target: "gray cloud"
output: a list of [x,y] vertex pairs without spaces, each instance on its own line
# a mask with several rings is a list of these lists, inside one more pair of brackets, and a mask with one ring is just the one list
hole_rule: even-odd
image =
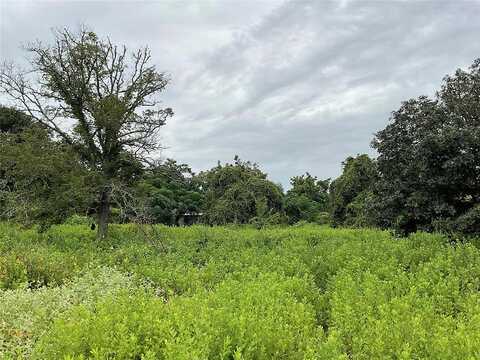
[[148,44],[152,49],[156,64],[173,75],[171,87],[164,94],[164,102],[175,109],[176,115],[165,128],[161,140],[167,148],[162,154],[191,164],[196,171],[216,165],[217,160],[231,160],[235,154],[261,164],[273,180],[287,184],[289,177],[308,171],[322,178],[338,176],[340,164],[347,156],[372,151],[369,146],[373,133],[386,126],[390,112],[398,107],[401,101],[423,94],[432,95],[444,76],[458,67],[468,66],[480,53],[478,38],[480,31],[480,1],[474,1],[264,1],[199,1],[193,2],[170,1],[154,2],[1,2],[1,50],[3,58],[18,57],[18,43],[36,38],[49,39],[48,28],[56,26],[75,26],[81,23],[88,24],[101,34],[132,47]]

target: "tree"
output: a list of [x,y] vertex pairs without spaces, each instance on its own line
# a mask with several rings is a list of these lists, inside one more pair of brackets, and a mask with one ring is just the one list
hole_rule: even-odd
[[158,164],[147,169],[145,176],[138,186],[138,190],[139,196],[147,199],[150,214],[154,221],[168,225],[175,225],[178,219],[182,214],[189,213],[199,213],[201,208],[203,198],[199,186],[194,177],[195,175],[187,164],[179,164],[174,160],[168,158],[165,162]]
[[343,171],[341,175],[333,181],[330,187],[330,208],[332,219],[334,225],[362,226],[373,225],[374,221],[373,217],[369,213],[370,207],[373,201],[373,196],[372,192],[377,179],[377,171],[375,161],[371,159],[368,155],[362,154],[355,157],[349,157],[342,163],[343,167]]
[[282,211],[283,194],[281,188],[267,179],[267,175],[260,170],[256,164],[243,161],[236,156],[233,164],[219,165],[210,170],[199,174],[198,179],[201,187],[205,194],[204,207],[204,218],[207,223],[214,224],[226,224],[230,223],[243,224],[255,221],[260,217],[263,222],[279,218],[278,214]]
[[330,180],[319,180],[307,172],[305,175],[292,177],[290,181],[292,188],[287,193],[285,199],[285,211],[290,223],[295,223],[302,220],[312,222],[318,221],[321,213],[328,211],[328,190]]
[[378,152],[378,167],[380,174],[379,193],[383,198],[381,213],[383,225],[394,227],[403,233],[408,233],[418,230],[435,230],[438,224],[444,224],[467,213],[475,214],[469,211],[480,203],[480,58],[467,71],[458,69],[453,76],[445,76],[440,90],[433,99],[424,96],[404,102],[398,110],[392,113],[391,121],[386,128],[375,135],[372,145]]
[[104,40],[83,27],[78,33],[62,30],[55,32],[55,41],[51,46],[36,42],[27,48],[31,58],[31,69],[24,71],[17,70],[11,65],[5,65],[0,74],[0,88],[15,101],[17,106],[31,116],[34,120],[48,128],[57,138],[70,147],[92,173],[96,173],[101,181],[95,191],[98,195],[98,238],[107,236],[113,183],[125,181],[122,170],[130,167],[132,162],[144,161],[146,154],[159,147],[154,138],[160,128],[173,113],[170,108],[159,109],[159,101],[155,96],[167,86],[169,79],[164,73],[159,73],[151,63],[150,50],[146,47],[128,55],[126,47],[114,45],[109,39]]
[[30,127],[33,123],[32,118],[23,112],[11,107],[0,105],[0,133],[18,133]]
[[16,133],[0,132],[0,219],[12,219],[27,225],[37,223],[43,227],[50,224],[64,221],[69,215],[86,212],[92,200],[89,190],[92,184],[88,173],[77,157],[67,145],[51,140],[46,130],[40,126],[33,124],[28,128]]

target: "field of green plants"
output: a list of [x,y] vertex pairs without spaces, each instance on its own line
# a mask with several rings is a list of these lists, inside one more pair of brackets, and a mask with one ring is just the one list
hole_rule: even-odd
[[80,225],[57,225],[41,235],[34,230],[22,230],[11,225],[0,225],[0,358],[5,359],[474,359],[480,358],[480,250],[471,244],[451,244],[439,235],[417,234],[405,239],[395,239],[389,233],[372,230],[333,229],[311,225],[258,230],[244,227],[168,227],[140,228],[133,225],[112,226],[110,239],[99,242],[88,227]]

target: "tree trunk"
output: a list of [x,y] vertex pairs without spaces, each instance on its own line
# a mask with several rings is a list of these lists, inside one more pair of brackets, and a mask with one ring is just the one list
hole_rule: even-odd
[[107,186],[102,190],[98,212],[98,222],[97,239],[105,239],[108,234],[108,228],[110,213],[110,192]]

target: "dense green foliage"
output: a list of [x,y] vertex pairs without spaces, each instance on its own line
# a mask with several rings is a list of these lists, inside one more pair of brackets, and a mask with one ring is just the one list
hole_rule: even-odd
[[0,106],[0,217],[27,223],[60,223],[73,214],[97,213],[102,208],[108,213],[111,206],[119,216],[113,217],[116,222],[134,221],[179,225],[200,222],[212,225],[239,224],[254,224],[258,227],[274,224],[306,222],[353,227],[375,227],[394,230],[404,235],[417,231],[442,231],[451,235],[474,236],[479,233],[480,175],[480,127],[479,118],[480,60],[476,60],[468,71],[459,70],[452,76],[446,77],[434,100],[424,96],[404,102],[392,115],[390,125],[376,134],[372,144],[380,155],[374,160],[365,154],[349,157],[343,162],[342,174],[336,180],[320,180],[308,173],[290,178],[291,187],[285,194],[281,187],[270,180],[257,164],[235,158],[234,162],[219,165],[195,176],[188,165],[171,160],[147,166],[125,150],[115,155],[115,170],[105,191],[105,174],[94,170],[98,166],[87,163],[64,138],[62,142],[53,138],[47,126],[15,109]]
[[244,224],[252,222],[278,222],[282,208],[283,193],[280,187],[267,179],[267,174],[261,171],[256,164],[236,158],[233,164],[218,165],[210,170],[200,173],[198,178],[201,188],[205,193],[204,212],[204,221],[210,224],[224,225],[229,223]]
[[151,53],[147,47],[131,52],[124,46],[114,45],[110,38],[104,39],[82,26],[76,33],[65,28],[55,31],[53,42],[33,42],[26,48],[28,68],[24,70],[13,65],[5,65],[0,68],[0,88],[14,104],[70,147],[70,151],[84,163],[88,172],[98,180],[90,190],[97,194],[96,212],[98,220],[98,238],[106,237],[110,215],[112,193],[139,162],[144,161],[147,153],[160,147],[155,135],[173,113],[170,108],[161,109],[158,94],[165,89],[170,79],[163,73],[159,72],[151,62]]
[[148,206],[149,213],[155,223],[160,223],[168,225],[177,225],[179,219],[182,215],[187,213],[198,214],[201,210],[203,195],[191,169],[185,164],[177,164],[176,160],[168,159],[166,161],[148,169],[142,180],[138,186],[138,196],[145,199]]
[[290,182],[292,187],[287,192],[285,198],[285,212],[288,218],[289,223],[293,224],[299,221],[318,222],[322,222],[322,215],[324,216],[328,211],[328,198],[329,180],[319,180],[307,172],[304,175],[291,178]]
[[[0,105],[0,221],[0,243],[0,359],[126,359],[258,359],[480,359],[480,171],[480,61],[445,78],[440,90],[433,99],[424,96],[404,102],[393,114],[387,127],[375,135],[372,145],[379,153],[375,160],[364,154],[346,158],[339,178],[322,180],[308,173],[290,178],[291,188],[285,193],[257,164],[238,159],[194,175],[190,167],[170,159],[158,163],[145,156],[159,147],[155,135],[173,113],[170,108],[162,109],[156,95],[168,85],[169,77],[156,70],[147,47],[132,54],[82,27],[78,33],[57,30],[52,46],[37,42],[28,47],[32,68],[24,73],[6,65],[0,70],[0,86],[24,112]],[[197,221],[206,224],[180,228],[166,225],[182,225]],[[110,221],[117,222],[106,236]],[[95,234],[93,214],[99,225]],[[338,229],[318,226],[329,223]]]
[[63,143],[52,140],[46,130],[36,124],[30,124],[28,128],[21,128],[15,125],[11,128],[11,132],[0,133],[0,217],[6,219],[12,219],[25,224],[35,223],[45,225],[62,222],[69,216],[76,213],[84,214],[93,200],[91,189],[95,179],[88,175],[85,168],[69,147]]
[[32,119],[27,115],[21,111],[17,110],[17,109],[1,105],[0,106],[0,133],[12,133],[10,134],[18,133],[30,127],[33,123]]
[[85,226],[56,226],[41,234],[9,225],[0,225],[0,325],[0,357],[8,359],[24,358],[41,359],[341,359],[472,359],[480,357],[480,251],[469,243],[452,246],[442,236],[419,233],[403,239],[392,238],[387,231],[332,229],[316,226],[258,229],[242,227],[170,227],[140,228],[134,225],[113,226],[108,240],[96,242],[94,232]]
[[377,180],[378,175],[375,162],[368,155],[364,154],[356,157],[349,157],[342,163],[343,167],[343,171],[341,175],[333,181],[330,187],[330,201],[332,221],[334,225],[363,226],[368,226],[375,225],[376,220],[371,209],[374,205],[373,195],[372,191]]
[[[320,180],[308,173],[290,178],[291,188],[285,193],[281,186],[272,182],[256,163],[235,158],[233,163],[220,164],[196,175],[189,166],[169,159],[161,163],[151,161],[143,155],[157,146],[154,135],[172,113],[171,109],[140,110],[155,104],[148,99],[167,85],[169,79],[149,64],[150,56],[148,49],[132,54],[133,76],[126,82],[127,69],[126,50],[100,39],[92,32],[82,29],[75,35],[66,30],[55,33],[55,46],[34,45],[30,50],[35,71],[45,81],[36,81],[39,88],[22,86],[31,73],[16,74],[8,66],[0,72],[0,86],[16,99],[28,99],[28,92],[33,91],[46,102],[22,103],[24,112],[0,105],[0,218],[26,224],[40,224],[44,228],[53,223],[61,223],[71,216],[97,216],[99,238],[105,237],[109,221],[184,225],[198,222],[211,225],[252,224],[258,228],[275,224],[295,224],[305,222],[350,227],[373,227],[392,230],[401,235],[422,231],[447,233],[451,238],[479,235],[480,223],[480,58],[467,70],[460,69],[446,77],[434,98],[424,96],[406,101],[394,112],[386,128],[376,133],[371,145],[379,152],[375,160],[365,154],[347,158],[343,163],[342,173],[336,180]],[[52,99],[57,103],[57,111],[43,109]],[[62,126],[68,117],[76,126]],[[50,119],[48,113],[64,116]]]
[[373,145],[379,154],[377,161],[380,177],[377,190],[381,196],[379,219],[385,226],[393,227],[405,233],[413,232],[418,230],[448,229],[451,222],[480,204],[480,58],[466,71],[459,69],[454,75],[445,77],[441,88],[434,99],[422,97],[404,102],[398,111],[393,112],[390,124],[383,130],[376,134]]

